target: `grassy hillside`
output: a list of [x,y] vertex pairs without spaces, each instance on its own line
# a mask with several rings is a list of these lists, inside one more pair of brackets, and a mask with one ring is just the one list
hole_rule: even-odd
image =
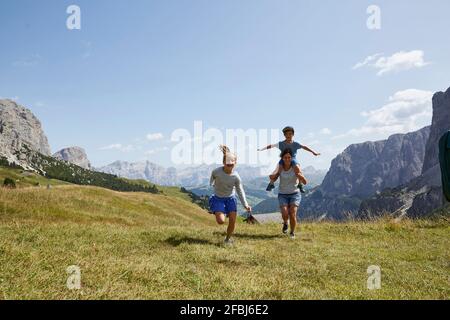
[[[71,163],[59,160],[32,150],[28,146],[23,146],[21,152],[17,152],[21,157],[25,157],[29,166],[47,178],[54,179],[80,185],[96,186],[106,188],[117,191],[132,192],[145,192],[157,194],[159,191],[155,185],[151,185],[147,183],[145,185],[138,181],[129,180],[118,177],[114,175],[88,170]],[[4,157],[0,156],[0,165],[7,170],[21,168],[15,164],[10,164]]]
[[[122,193],[96,187],[68,185],[60,185],[48,190],[44,188],[0,189],[0,299],[104,299],[108,298],[129,299],[135,298],[156,299],[260,299],[327,299],[331,298],[378,299],[419,298],[446,299],[450,297],[449,273],[450,243],[450,230],[448,221],[443,220],[394,223],[387,221],[337,224],[327,223],[300,225],[300,237],[293,241],[280,234],[280,225],[250,226],[238,223],[235,247],[223,247],[224,227],[216,226],[212,217],[175,189],[166,190],[166,195],[143,193]],[[79,292],[66,289],[66,267],[77,264],[81,269],[82,288]],[[382,270],[382,290],[369,291],[366,286],[368,265],[379,265]]]
[[48,185],[54,186],[55,185],[69,185],[70,183],[54,179],[49,179],[35,173],[25,171],[22,169],[15,168],[11,168],[0,166],[0,186],[2,185],[5,178],[10,178],[15,181],[18,188],[42,186],[45,187]]

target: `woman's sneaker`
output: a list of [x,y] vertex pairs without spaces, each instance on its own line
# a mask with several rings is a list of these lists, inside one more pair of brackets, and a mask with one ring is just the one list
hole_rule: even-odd
[[287,223],[283,223],[283,225],[282,230],[283,234],[287,234],[288,228],[288,224]]
[[291,232],[289,236],[291,240],[292,239],[295,239],[296,237],[294,232]]
[[270,182],[267,187],[266,190],[267,191],[269,192],[273,190],[275,187],[274,183]]

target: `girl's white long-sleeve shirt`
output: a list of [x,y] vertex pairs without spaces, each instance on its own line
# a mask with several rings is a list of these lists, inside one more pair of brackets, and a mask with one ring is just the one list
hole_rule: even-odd
[[241,179],[238,173],[234,171],[230,174],[228,174],[224,171],[224,167],[220,167],[212,171],[210,181],[210,185],[214,187],[214,194],[218,197],[223,198],[233,196],[236,192],[243,206],[246,207],[248,206],[245,193],[243,188]]

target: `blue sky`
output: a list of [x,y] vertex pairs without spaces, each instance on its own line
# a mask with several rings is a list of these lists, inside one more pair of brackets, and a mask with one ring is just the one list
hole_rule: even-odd
[[[193,131],[194,120],[202,120],[205,128],[234,129],[272,129],[292,125],[297,128],[296,139],[323,153],[319,159],[302,152],[301,163],[327,169],[332,158],[351,143],[385,138],[395,132],[405,132],[419,128],[431,121],[430,104],[431,92],[446,90],[450,85],[450,43],[448,39],[450,2],[446,0],[418,1],[362,1],[238,0],[102,1],[58,1],[7,0],[0,2],[0,97],[16,99],[19,103],[31,109],[41,120],[53,151],[75,144],[85,148],[94,167],[120,160],[136,161],[145,159],[171,167],[171,133],[178,127]],[[66,29],[67,7],[76,3],[81,9],[81,30]],[[377,4],[381,11],[381,30],[369,30],[366,25],[368,5]]]

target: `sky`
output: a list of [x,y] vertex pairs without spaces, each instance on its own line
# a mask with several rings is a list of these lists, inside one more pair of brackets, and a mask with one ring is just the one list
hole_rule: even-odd
[[[252,130],[261,136],[273,129],[277,133],[288,124],[296,128],[295,139],[321,153],[317,158],[303,150],[299,155],[301,165],[327,169],[334,157],[352,143],[383,139],[392,134],[413,131],[431,123],[431,100],[433,92],[446,90],[450,85],[450,43],[448,39],[450,2],[446,0],[414,1],[380,1],[348,0],[341,1],[263,0],[167,0],[128,1],[84,0],[61,1],[47,0],[5,0],[0,2],[0,97],[15,100],[31,110],[41,121],[53,153],[64,147],[80,146],[85,149],[93,165],[99,167],[117,160],[134,161],[148,160],[166,167],[183,164],[175,161],[173,151],[179,142],[172,141],[176,132],[191,133],[192,147],[195,143],[194,124],[201,121],[203,133],[212,128],[225,135],[226,130]],[[247,152],[257,154],[256,149],[281,138],[268,136],[246,144]],[[73,22],[73,11],[66,13],[70,4],[80,7],[80,29],[69,29],[66,22]],[[277,154],[273,152],[269,155],[276,161]]]

